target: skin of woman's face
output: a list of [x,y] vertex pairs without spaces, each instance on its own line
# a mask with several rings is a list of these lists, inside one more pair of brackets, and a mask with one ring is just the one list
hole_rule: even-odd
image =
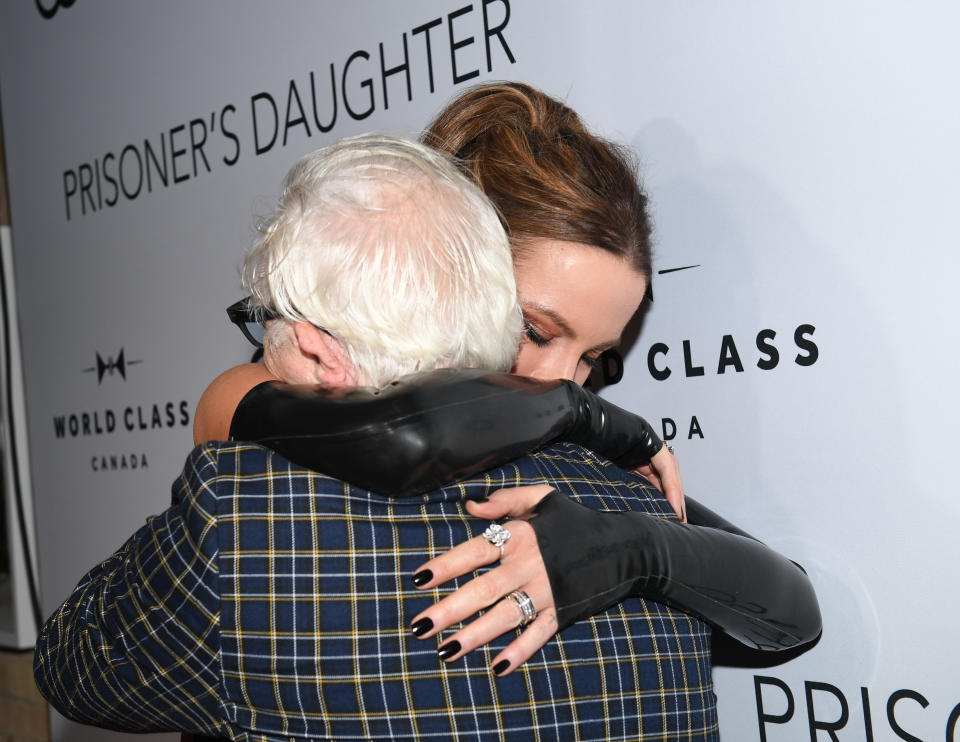
[[518,293],[525,323],[523,338],[513,373],[541,379],[566,378],[583,385],[603,351],[618,346],[623,329],[639,307],[647,288],[646,278],[620,257],[599,248],[565,241],[540,239],[530,242],[515,266]]

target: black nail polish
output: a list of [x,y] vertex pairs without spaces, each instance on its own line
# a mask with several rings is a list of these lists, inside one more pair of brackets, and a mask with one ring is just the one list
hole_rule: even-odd
[[413,623],[410,628],[412,634],[416,637],[420,637],[430,631],[434,625],[432,621],[429,617],[424,617]]
[[412,577],[413,584],[418,587],[430,582],[433,578],[432,570],[426,569],[415,573]]
[[438,655],[441,660],[445,660],[458,653],[461,649],[461,644],[456,640],[451,640],[439,647],[437,651]]
[[499,675],[503,673],[508,668],[510,664],[508,660],[504,659],[494,665],[492,669],[495,675]]

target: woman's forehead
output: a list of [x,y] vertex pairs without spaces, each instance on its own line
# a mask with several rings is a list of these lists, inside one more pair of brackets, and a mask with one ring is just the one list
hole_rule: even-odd
[[516,266],[518,292],[523,309],[555,316],[576,333],[588,331],[617,336],[638,308],[643,298],[647,284],[645,277],[633,268],[622,258],[599,248],[552,240],[544,240],[539,243],[530,243]]

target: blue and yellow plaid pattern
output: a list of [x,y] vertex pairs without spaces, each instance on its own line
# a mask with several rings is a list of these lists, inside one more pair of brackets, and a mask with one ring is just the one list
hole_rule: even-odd
[[247,444],[207,444],[194,450],[174,488],[174,507],[148,521],[118,552],[85,576],[67,602],[49,619],[38,641],[35,666],[39,687],[61,712],[78,721],[134,731],[190,730],[237,739],[608,740],[716,740],[718,736],[711,672],[709,627],[679,612],[637,597],[566,629],[513,674],[499,679],[490,672],[490,660],[513,636],[507,636],[448,665],[438,661],[438,640],[415,640],[408,628],[411,619],[448,590],[414,591],[409,577],[423,561],[481,532],[487,523],[470,518],[461,504],[503,487],[544,482],[596,509],[634,509],[672,518],[665,500],[644,481],[571,444],[559,444],[435,493],[404,499],[389,499],[297,467],[264,448]]

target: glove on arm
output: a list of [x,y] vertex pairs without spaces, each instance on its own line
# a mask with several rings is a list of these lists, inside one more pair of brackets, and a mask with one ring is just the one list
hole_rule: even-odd
[[261,443],[298,464],[383,494],[400,497],[424,493],[509,461],[553,441],[563,440],[581,444],[627,468],[648,461],[663,445],[647,422],[566,380],[539,381],[515,375],[472,370],[443,370],[409,377],[379,392],[367,388],[343,392],[316,387],[265,382],[252,389],[242,400],[233,417],[230,432],[231,439]]
[[553,490],[538,506],[536,516],[531,520],[551,584],[561,628],[618,603],[627,596],[638,595],[667,604],[708,621],[746,645],[763,650],[782,650],[816,639],[822,628],[817,599],[807,575],[800,567],[749,536],[692,499],[686,498],[689,524],[636,511],[610,512],[594,511]]

